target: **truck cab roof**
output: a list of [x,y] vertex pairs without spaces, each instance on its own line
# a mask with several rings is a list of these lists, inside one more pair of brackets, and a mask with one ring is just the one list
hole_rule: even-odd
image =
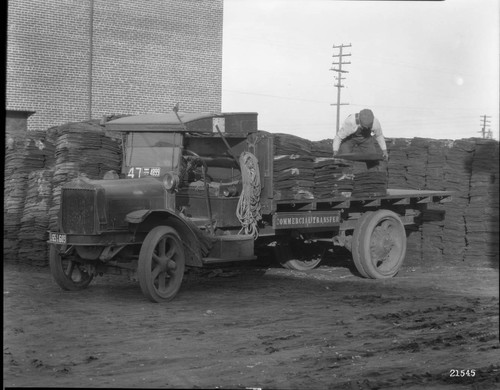
[[171,112],[169,113],[154,113],[122,117],[118,119],[110,121],[105,124],[107,130],[111,131],[130,132],[179,132],[202,133],[217,133],[217,126],[222,133],[245,136],[258,131],[257,122],[257,113],[252,112],[222,113],[207,113]]

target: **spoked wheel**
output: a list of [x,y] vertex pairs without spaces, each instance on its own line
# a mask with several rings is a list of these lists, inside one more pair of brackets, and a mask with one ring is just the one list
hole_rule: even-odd
[[78,291],[87,288],[92,280],[94,275],[88,272],[88,270],[82,262],[81,262],[76,254],[63,257],[59,254],[59,251],[56,245],[50,245],[49,262],[51,273],[55,281],[62,289],[70,291]]
[[182,282],[185,268],[185,257],[184,250],[181,239],[175,230],[168,226],[158,226],[151,230],[146,237],[141,247],[138,265],[138,277],[141,289],[144,295],[153,302],[160,302],[172,300],[179,290]]
[[406,252],[406,237],[404,225],[397,214],[389,210],[379,210],[375,212],[368,212],[361,217],[354,232],[352,242],[352,255],[357,269],[362,276],[375,279],[390,278],[397,274],[403,262]]
[[314,244],[305,243],[303,240],[293,239],[285,245],[278,245],[275,249],[275,253],[278,260],[283,267],[291,270],[308,271],[317,267],[323,259],[323,250]]

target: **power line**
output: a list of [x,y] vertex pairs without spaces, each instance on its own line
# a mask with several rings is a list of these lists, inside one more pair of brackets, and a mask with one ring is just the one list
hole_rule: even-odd
[[[328,103],[328,100],[301,98],[303,97],[286,96],[269,93],[264,93],[253,91],[243,90],[239,90],[223,88],[223,92],[234,93],[243,95],[247,95],[267,97],[277,99],[291,100],[309,102],[324,104],[324,103]],[[377,108],[403,109],[414,110],[435,110],[437,106],[418,106],[390,105],[367,103],[352,102],[348,105],[359,107],[371,106]],[[439,111],[457,112],[461,113],[466,112],[478,112],[476,111],[482,107],[475,107],[471,106],[463,107],[459,106],[449,107],[444,107],[440,106]],[[482,106],[483,110],[484,106]]]
[[[365,56],[367,55],[359,55],[359,58],[363,60],[362,62],[368,60],[370,64],[377,62],[384,64],[392,65],[398,67],[403,67],[416,69],[425,72],[433,72],[452,75],[456,74],[456,69],[451,67],[420,65],[414,62],[404,61],[400,59],[394,60],[390,57],[377,55]],[[311,47],[309,43],[299,44],[295,41],[290,42],[289,40],[279,40],[275,38],[270,39],[267,37],[264,39],[251,35],[237,33],[231,35],[247,40],[256,42],[263,46],[280,46],[295,52],[298,49],[303,52],[316,53],[321,54],[323,49]],[[494,80],[497,79],[495,74],[487,74],[482,77]],[[475,74],[470,72],[461,72],[462,75],[467,76],[475,76]]]
[[291,100],[310,102],[319,103],[323,104],[328,102],[324,101],[312,99],[306,99],[302,98],[285,96],[270,94],[261,93],[255,92],[239,91],[237,90],[223,89],[223,91],[231,93],[234,93],[244,95],[248,95],[259,96],[278,99]]
[[[435,110],[439,107],[435,106],[431,106],[427,107],[423,106],[403,106],[383,105],[377,104],[355,103],[351,103],[351,105],[360,107],[365,106],[369,106],[383,108],[397,109],[418,110]],[[465,107],[458,107],[460,106],[452,107],[441,107],[440,105],[439,110],[441,111],[458,112],[462,113],[465,111],[477,111],[477,108]]]

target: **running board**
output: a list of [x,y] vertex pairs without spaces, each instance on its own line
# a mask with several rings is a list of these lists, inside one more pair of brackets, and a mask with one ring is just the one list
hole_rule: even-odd
[[252,260],[255,258],[254,249],[254,238],[252,235],[242,234],[231,234],[229,235],[223,235],[212,237],[214,241],[209,253],[207,255],[202,261],[207,263],[224,262],[228,262],[244,260]]
[[248,257],[228,258],[222,258],[208,257],[202,258],[203,265],[204,264],[210,264],[223,263],[232,262],[249,261],[256,260],[258,256],[248,256]]

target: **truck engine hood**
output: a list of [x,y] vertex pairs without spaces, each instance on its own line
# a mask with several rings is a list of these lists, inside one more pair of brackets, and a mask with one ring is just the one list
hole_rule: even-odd
[[64,232],[78,234],[95,234],[105,230],[126,229],[128,225],[125,218],[128,213],[136,210],[165,208],[167,195],[162,183],[157,179],[151,178],[104,180],[92,180],[84,177],[80,177],[63,186],[61,196],[61,223]]

